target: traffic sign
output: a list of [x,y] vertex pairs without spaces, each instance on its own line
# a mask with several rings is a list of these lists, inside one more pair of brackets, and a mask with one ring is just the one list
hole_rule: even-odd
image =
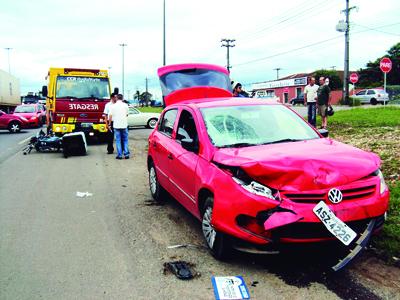
[[358,82],[359,78],[357,73],[351,73],[350,78],[350,82],[354,84]]
[[382,72],[386,73],[390,72],[390,71],[392,68],[392,60],[391,62],[390,58],[385,57],[381,59],[380,64],[380,68]]

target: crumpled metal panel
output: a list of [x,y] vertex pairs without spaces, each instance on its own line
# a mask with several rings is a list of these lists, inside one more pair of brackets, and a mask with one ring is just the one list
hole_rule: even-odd
[[221,148],[216,151],[213,157],[213,161],[229,166],[237,166],[242,168],[249,176],[262,183],[268,186],[279,190],[292,191],[299,191],[319,189],[337,186],[346,184],[367,176],[378,169],[380,165],[380,160],[378,156],[372,153],[363,151],[354,147],[329,139],[316,139],[312,140],[290,143],[274,144],[254,147],[236,148],[232,149],[228,148]]

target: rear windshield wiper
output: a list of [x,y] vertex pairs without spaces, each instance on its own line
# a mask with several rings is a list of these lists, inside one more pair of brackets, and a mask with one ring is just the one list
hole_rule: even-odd
[[297,139],[285,138],[287,139],[283,139],[270,142],[263,143],[263,145],[270,144],[284,143],[287,142],[296,142],[304,140],[302,139]]

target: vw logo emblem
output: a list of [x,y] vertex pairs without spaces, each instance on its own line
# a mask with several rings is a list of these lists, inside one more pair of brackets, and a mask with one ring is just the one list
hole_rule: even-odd
[[332,203],[336,204],[341,202],[343,198],[343,195],[341,191],[335,188],[333,188],[329,190],[328,194],[328,198]]

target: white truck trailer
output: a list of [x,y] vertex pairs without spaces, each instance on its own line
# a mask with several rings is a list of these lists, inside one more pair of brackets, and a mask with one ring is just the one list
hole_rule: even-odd
[[7,72],[0,70],[0,110],[9,113],[14,110],[17,105],[21,104],[20,91],[20,86],[19,79],[12,75]]

